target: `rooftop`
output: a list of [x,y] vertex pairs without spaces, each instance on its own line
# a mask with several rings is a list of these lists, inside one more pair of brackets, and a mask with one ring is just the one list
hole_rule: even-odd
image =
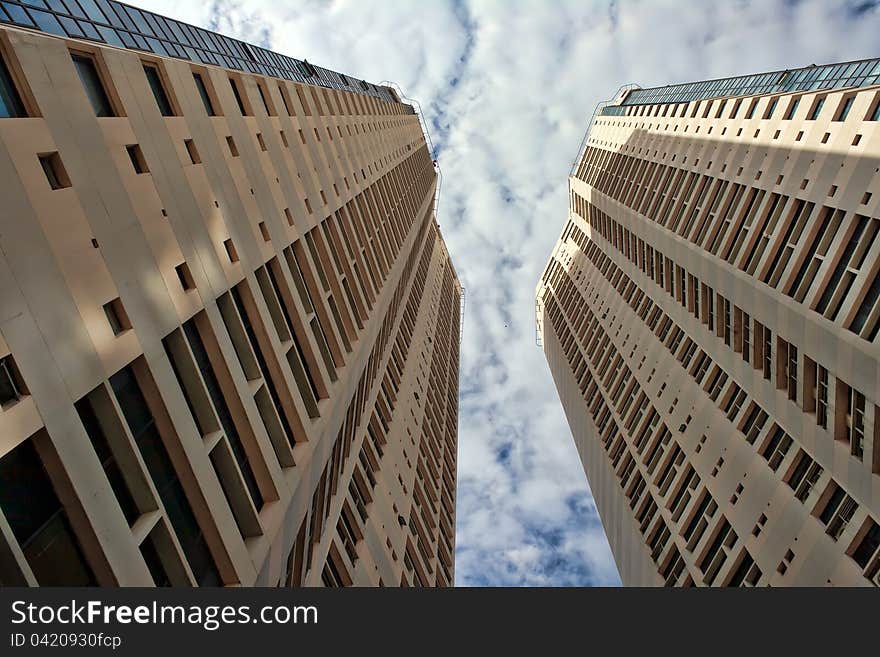
[[375,97],[391,102],[398,102],[391,90],[260,47],[112,0],[0,0],[0,22],[64,37],[89,40],[122,48],[150,52],[160,56],[181,59],[295,81],[301,83],[338,89]]
[[636,88],[626,94],[619,105],[625,106],[646,104],[681,103],[710,98],[795,92],[850,87],[861,87],[880,84],[880,58],[875,58],[843,63],[822,65],[810,65],[802,68],[781,70],[771,72],[648,88]]

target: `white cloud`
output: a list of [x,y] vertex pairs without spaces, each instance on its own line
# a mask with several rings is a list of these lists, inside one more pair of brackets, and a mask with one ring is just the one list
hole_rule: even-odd
[[372,81],[394,80],[422,104],[439,148],[444,180],[439,219],[468,296],[461,370],[462,401],[460,405],[457,580],[458,584],[612,584],[619,581],[546,364],[534,341],[534,288],[566,216],[567,173],[595,104],[629,81],[648,86],[875,56],[880,13],[866,4],[830,0],[709,2],[676,0],[605,2],[483,1],[319,0],[291,3],[263,0],[223,0],[181,3],[168,0],[134,0],[143,7],[248,39],[268,39],[272,49]]

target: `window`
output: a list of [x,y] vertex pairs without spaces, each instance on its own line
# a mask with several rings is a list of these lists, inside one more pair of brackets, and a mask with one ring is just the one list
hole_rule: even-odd
[[230,238],[224,241],[224,247],[231,262],[239,262],[239,257],[237,251],[233,242]]
[[231,135],[226,137],[227,144],[231,154],[234,157],[238,157],[239,153],[233,137]]
[[150,86],[162,116],[174,116],[175,114],[170,100],[167,94],[162,81],[160,71],[156,65],[148,63],[143,63],[143,68],[148,82]]
[[773,98],[770,102],[764,117],[766,119],[772,118],[774,112],[778,103],[778,98]]
[[126,146],[126,149],[134,169],[137,174],[149,173],[149,169],[146,163],[145,158],[139,145],[135,144]]
[[820,521],[826,526],[826,534],[836,541],[840,538],[857,509],[858,505],[839,485],[832,481],[829,485],[830,493],[826,493],[827,500],[823,509],[819,516]]
[[103,308],[107,319],[113,331],[114,335],[118,335],[132,328],[126,312],[120,299],[117,298],[103,305]]
[[248,537],[262,533],[256,514],[264,505],[264,500],[246,451],[223,392],[223,387],[213,366],[204,339],[216,347],[214,335],[207,323],[203,312],[196,318],[191,319],[183,325],[183,332],[176,331],[163,340],[168,357],[191,411],[196,425],[203,436],[222,428],[225,438],[213,447],[209,455],[236,521],[243,536]]
[[62,162],[58,151],[51,153],[38,155],[39,160],[48,182],[52,190],[71,187],[71,183]]
[[27,113],[10,71],[0,56],[0,118],[11,118],[26,117]]
[[844,99],[841,103],[840,108],[837,115],[836,121],[840,122],[845,121],[852,107],[855,98],[851,96]]
[[785,120],[792,120],[800,102],[800,98],[794,98],[789,105],[788,111],[785,116]]
[[852,456],[862,460],[864,449],[865,415],[866,400],[864,395],[839,379],[837,385],[835,431],[835,438],[849,443]]
[[261,133],[257,133],[256,136],[258,143],[260,147],[261,151],[266,151],[267,149],[264,139]]
[[189,156],[192,164],[200,164],[201,162],[200,156],[196,147],[192,139],[184,140],[185,146]]
[[816,372],[817,381],[816,388],[817,401],[816,406],[817,424],[827,430],[828,404],[828,370],[821,365],[817,365]]
[[275,116],[276,114],[275,110],[267,91],[264,87],[264,85],[261,81],[257,81],[257,86],[260,97],[263,105],[265,109],[268,116]]
[[0,406],[5,407],[12,405],[28,394],[27,390],[11,355],[0,358]]
[[737,99],[735,103],[732,111],[730,116],[731,120],[736,118],[742,103],[742,99]]
[[742,312],[742,348],[741,352],[743,358],[746,362],[750,361],[752,349],[751,342],[751,319],[748,313]]
[[767,380],[771,380],[772,370],[772,333],[770,329],[764,326],[756,320],[754,324],[755,333],[753,366],[757,369],[762,371],[763,377]]
[[50,442],[44,430],[21,443],[0,459],[0,507],[38,583],[43,586],[87,586],[96,584],[94,575],[84,556],[80,543],[71,526],[66,510],[58,496],[35,445],[37,439],[46,445]]
[[754,113],[758,103],[758,99],[756,99],[752,101],[745,117],[747,119],[752,119],[754,115]]
[[112,105],[103,83],[94,58],[89,55],[72,53],[72,59],[87,96],[95,112],[98,117],[112,117],[117,115]]
[[290,107],[290,103],[288,99],[287,92],[286,88],[279,82],[278,87],[286,112],[289,116],[293,116]]
[[793,490],[797,499],[803,503],[807,500],[813,488],[818,481],[823,472],[823,468],[810,457],[804,450],[800,450],[790,474],[786,482]]
[[804,388],[803,411],[816,414],[816,424],[827,430],[828,386],[828,370],[805,355],[804,360]]
[[851,555],[858,565],[863,569],[867,567],[872,557],[876,555],[880,546],[880,525],[869,518],[866,521],[867,528]]
[[[196,582],[200,585],[220,585],[222,581],[204,535],[194,513],[160,433],[151,407],[147,402],[141,387],[141,380],[151,380],[144,360],[140,359],[110,377],[110,383],[137,447],[141,454],[161,500],[165,511],[189,564]],[[144,374],[142,378],[135,374],[135,366]]]
[[808,120],[816,120],[819,116],[825,102],[825,97],[819,98],[815,101],[812,109],[808,117]]
[[722,338],[727,346],[731,346],[732,334],[732,321],[731,304],[728,299],[721,297],[721,301],[723,316]]
[[797,347],[780,338],[777,338],[777,377],[776,381],[778,389],[787,391],[788,398],[794,402],[797,398],[797,374],[798,354]]
[[243,98],[240,92],[237,81],[234,78],[230,77],[229,80],[231,88],[237,104],[239,108],[242,115],[245,116],[250,115]]
[[212,100],[204,80],[202,74],[194,72],[193,75],[194,81],[208,116],[215,116],[216,114]]
[[113,409],[105,388],[102,384],[85,397],[76,402],[75,407],[86,432],[105,473],[126,520],[131,526],[141,514],[129,481],[138,486],[142,484],[135,473],[136,468],[122,469],[111,446],[108,430],[120,431],[121,425],[117,427],[111,424],[119,421],[114,411],[108,413],[107,409]]
[[195,289],[195,283],[187,264],[184,262],[175,267],[175,270],[182,287],[184,291],[189,291]]

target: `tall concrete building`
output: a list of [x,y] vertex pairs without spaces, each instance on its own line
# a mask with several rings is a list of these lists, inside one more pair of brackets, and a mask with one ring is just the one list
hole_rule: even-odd
[[880,59],[646,89],[627,87],[597,111],[569,179],[571,212],[536,292],[539,334],[623,582],[628,585],[765,586],[880,585],[880,303]]
[[460,299],[462,291],[434,217],[438,175],[417,113],[389,87],[378,86],[109,0],[69,0],[45,3],[0,1],[0,237],[0,584],[69,585],[449,586],[453,581]]

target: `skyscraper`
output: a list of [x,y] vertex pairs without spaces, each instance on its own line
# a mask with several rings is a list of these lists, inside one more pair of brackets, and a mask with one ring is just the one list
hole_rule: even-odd
[[880,59],[646,89],[627,87],[598,110],[570,176],[569,218],[536,292],[539,334],[623,582],[630,585],[880,585],[880,352],[878,346],[880,279]]
[[0,169],[0,584],[197,585],[450,585],[453,581],[460,297],[462,291],[434,217],[437,172],[416,112],[389,87],[378,86],[110,0],[77,0],[39,9],[31,2],[0,2]]

